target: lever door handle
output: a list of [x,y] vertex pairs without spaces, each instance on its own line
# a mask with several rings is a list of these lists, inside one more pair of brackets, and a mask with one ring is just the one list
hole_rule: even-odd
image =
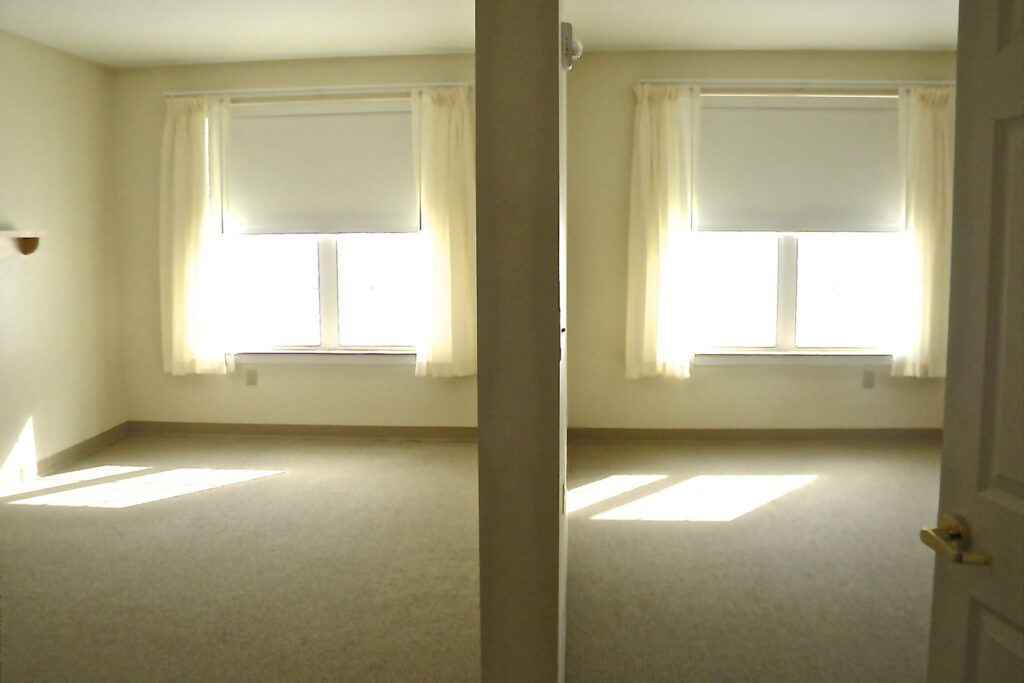
[[992,566],[992,556],[966,552],[970,545],[970,527],[964,518],[959,515],[945,513],[940,516],[939,527],[932,529],[922,529],[919,536],[921,541],[942,557],[955,563],[976,566]]

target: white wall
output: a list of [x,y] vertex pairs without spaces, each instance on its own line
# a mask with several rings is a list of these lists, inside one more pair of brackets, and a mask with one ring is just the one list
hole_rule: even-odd
[[776,428],[941,427],[944,386],[941,380],[889,379],[887,368],[878,368],[876,388],[861,389],[862,367],[697,367],[689,380],[650,379],[626,380],[624,370],[628,206],[634,99],[631,88],[639,79],[762,79],[943,80],[955,78],[955,54],[946,53],[761,52],[586,53],[569,77],[569,300],[568,305],[570,425],[577,427],[653,428]]
[[122,280],[124,366],[127,380],[128,418],[135,420],[362,425],[466,426],[476,425],[476,384],[474,379],[415,378],[412,365],[273,365],[258,368],[258,386],[246,386],[241,372],[225,377],[202,376],[174,377],[164,374],[161,363],[158,266],[158,198],[160,149],[165,91],[432,82],[473,82],[473,55],[320,60],[134,69],[115,72],[116,234],[125,267]]
[[27,442],[40,460],[119,424],[124,418],[116,334],[112,334],[117,264],[110,245],[111,110],[112,78],[110,71],[0,31],[0,225],[46,232],[36,253],[27,257],[13,254],[8,241],[0,238],[0,467],[7,459],[30,418],[34,433]]

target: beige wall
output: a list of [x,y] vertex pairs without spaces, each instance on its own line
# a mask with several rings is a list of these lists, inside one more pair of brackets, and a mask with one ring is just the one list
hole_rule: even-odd
[[432,82],[473,82],[473,55],[293,61],[123,70],[116,73],[115,90],[117,240],[124,267],[122,282],[124,361],[127,380],[128,418],[139,420],[364,425],[471,426],[476,424],[476,385],[473,379],[414,378],[412,365],[272,365],[258,368],[258,386],[246,386],[241,372],[225,377],[174,377],[164,374],[161,365],[157,234],[159,161],[164,108],[163,94],[167,91]]
[[0,31],[0,226],[46,231],[37,252],[28,257],[13,254],[8,240],[0,239],[0,467],[8,458],[14,444],[30,418],[33,424],[35,453],[40,460],[120,423],[124,419],[116,335],[112,333],[112,294],[118,265],[111,249],[109,186],[111,171],[111,73],[102,68]]
[[[246,387],[241,373],[227,377],[169,377],[161,371],[157,236],[159,153],[164,93],[171,90],[261,88],[474,80],[471,55],[301,61],[137,69],[114,71],[112,92],[114,220],[104,236],[102,195],[110,145],[104,144],[108,72],[7,36],[5,67],[2,130],[36,128],[38,134],[6,138],[4,144],[25,146],[0,158],[2,210],[19,223],[44,223],[55,237],[64,222],[75,224],[66,234],[83,238],[82,249],[74,252],[70,242],[47,244],[35,258],[0,264],[3,329],[33,324],[39,333],[8,335],[1,341],[5,376],[0,395],[11,406],[0,418],[0,438],[8,442],[30,414],[60,413],[60,429],[48,428],[43,446],[49,453],[102,430],[119,419],[381,425],[473,425],[476,421],[476,381],[414,378],[408,365],[264,366],[257,387]],[[590,53],[569,78],[569,424],[582,427],[935,427],[941,424],[943,382],[888,378],[881,369],[875,389],[862,389],[860,367],[697,367],[691,380],[625,380],[623,368],[627,210],[633,99],[630,86],[641,78],[949,79],[954,75],[954,55],[923,53]],[[116,276],[120,326],[110,338],[95,319],[105,319],[103,272]],[[125,411],[117,401],[118,375],[107,363],[110,352],[119,355],[124,374]],[[84,237],[93,245],[113,241],[111,249],[86,248]],[[37,396],[30,401],[22,387],[32,385]],[[49,299],[23,294],[30,290],[48,293]],[[55,291],[75,292],[74,297],[53,297]],[[8,98],[6,92],[25,92],[26,97]],[[19,60],[33,69],[11,69]],[[48,357],[48,363],[24,361]]]
[[568,305],[570,425],[578,427],[714,428],[941,427],[943,381],[888,378],[888,368],[876,368],[878,381],[874,389],[861,389],[862,367],[698,366],[689,380],[650,379],[626,381],[624,374],[628,202],[633,109],[632,85],[641,79],[749,79],[952,80],[955,76],[955,56],[950,53],[734,52],[587,53],[569,77],[569,301]]

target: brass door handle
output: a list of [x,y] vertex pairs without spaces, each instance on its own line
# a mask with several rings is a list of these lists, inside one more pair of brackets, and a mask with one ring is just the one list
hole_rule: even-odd
[[940,556],[959,564],[978,566],[992,566],[992,556],[966,552],[970,545],[970,527],[964,518],[959,515],[945,513],[940,516],[938,528],[930,529],[922,529],[919,536],[921,541],[936,552]]

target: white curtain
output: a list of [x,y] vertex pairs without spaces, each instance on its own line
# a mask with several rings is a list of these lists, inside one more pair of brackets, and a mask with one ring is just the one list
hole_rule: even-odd
[[467,85],[448,88],[425,89],[414,93],[414,131],[416,135],[417,167],[422,232],[425,243],[427,283],[424,293],[424,319],[417,347],[416,375],[439,377],[474,375],[477,370],[476,279],[475,139],[471,93]]
[[197,374],[222,374],[232,369],[232,359],[226,353],[222,311],[221,230],[221,170],[230,102],[225,98],[168,98],[162,148],[160,212],[160,272],[164,370],[174,375]]
[[905,214],[905,233],[909,267],[907,273],[905,315],[907,330],[900,348],[894,353],[893,376],[944,377],[946,372],[952,207],[955,90],[951,87],[913,87],[900,92],[901,113],[905,126],[906,199]]
[[635,88],[636,99],[630,208],[626,348],[626,375],[631,378],[659,375],[688,378],[693,350],[691,340],[694,330],[688,326],[691,294],[687,281],[687,262],[693,255],[692,227],[695,208],[693,187],[696,131],[699,109],[699,93],[697,89],[666,85],[639,84]]

